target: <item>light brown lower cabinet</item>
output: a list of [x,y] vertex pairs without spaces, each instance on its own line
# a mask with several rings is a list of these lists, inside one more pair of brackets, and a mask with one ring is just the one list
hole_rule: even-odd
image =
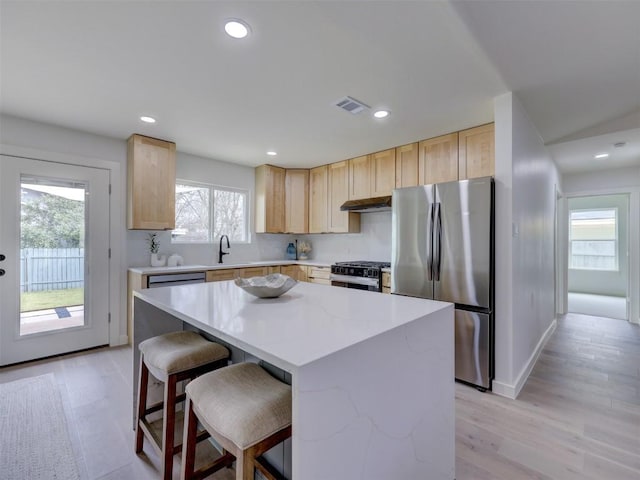
[[382,272],[382,293],[391,293],[390,288],[391,287],[390,274],[389,272]]
[[248,278],[256,276],[263,276],[274,272],[269,269],[274,267],[248,267],[244,268],[237,268],[214,270],[206,271],[206,281],[209,282],[232,280],[236,278]]
[[284,265],[280,267],[280,273],[288,276],[298,281],[307,281],[308,277],[307,276],[307,267],[303,265]]
[[308,274],[307,273],[308,282],[327,285],[331,285],[330,277],[331,269],[330,267],[307,266]]

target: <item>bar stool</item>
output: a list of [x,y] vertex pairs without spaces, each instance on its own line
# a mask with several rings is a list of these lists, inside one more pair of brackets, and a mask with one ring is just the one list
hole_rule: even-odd
[[[154,337],[140,343],[139,347],[141,354],[138,393],[138,402],[136,426],[136,453],[142,452],[144,437],[147,437],[162,459],[162,479],[167,480],[172,479],[173,459],[174,454],[180,452],[182,445],[174,446],[174,435],[176,411],[176,404],[184,400],[185,394],[176,395],[177,382],[192,379],[212,370],[225,366],[230,353],[224,346],[207,340],[195,332],[187,331],[180,331]],[[160,381],[164,382],[164,401],[147,407],[147,396],[149,377],[149,372]],[[161,439],[153,430],[146,416],[163,409],[163,425]]]
[[[256,467],[268,480],[280,478],[273,468],[259,457],[271,448],[291,436],[291,387],[275,379],[258,365],[251,363],[239,363],[206,374],[189,383],[186,388],[186,400],[181,475],[181,480],[189,480],[206,476],[236,461],[236,480],[253,480]],[[224,449],[222,456],[206,467],[194,472],[194,465],[198,420],[206,430]]]

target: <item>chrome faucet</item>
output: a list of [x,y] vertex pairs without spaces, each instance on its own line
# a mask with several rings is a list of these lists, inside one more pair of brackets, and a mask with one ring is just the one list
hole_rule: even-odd
[[223,255],[227,255],[231,252],[225,252],[222,250],[223,246],[222,248],[223,239],[226,239],[227,248],[229,249],[230,247],[229,239],[227,235],[221,235],[219,245],[219,258],[218,263],[221,264],[223,263]]

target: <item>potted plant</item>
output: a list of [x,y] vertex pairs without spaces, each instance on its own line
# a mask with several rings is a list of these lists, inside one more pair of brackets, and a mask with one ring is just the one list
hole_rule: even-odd
[[304,260],[308,259],[308,256],[312,249],[310,243],[309,243],[305,241],[301,241],[298,245],[298,250],[299,254],[298,257],[300,260]]
[[151,256],[151,267],[157,267],[164,266],[166,259],[166,255],[159,255],[159,251],[160,245],[157,232],[153,232],[148,234],[147,242]]

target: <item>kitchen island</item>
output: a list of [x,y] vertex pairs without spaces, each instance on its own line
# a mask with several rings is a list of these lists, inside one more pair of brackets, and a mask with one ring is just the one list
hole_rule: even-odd
[[[241,290],[231,281],[148,289],[135,292],[134,313],[134,352],[137,358],[137,345],[146,338],[173,330],[194,329],[282,370],[293,389],[293,432],[291,440],[291,471],[285,473],[296,480],[347,479],[413,480],[454,478],[455,449],[453,304],[301,282],[278,299],[258,299]],[[138,366],[134,359],[134,373]]]

